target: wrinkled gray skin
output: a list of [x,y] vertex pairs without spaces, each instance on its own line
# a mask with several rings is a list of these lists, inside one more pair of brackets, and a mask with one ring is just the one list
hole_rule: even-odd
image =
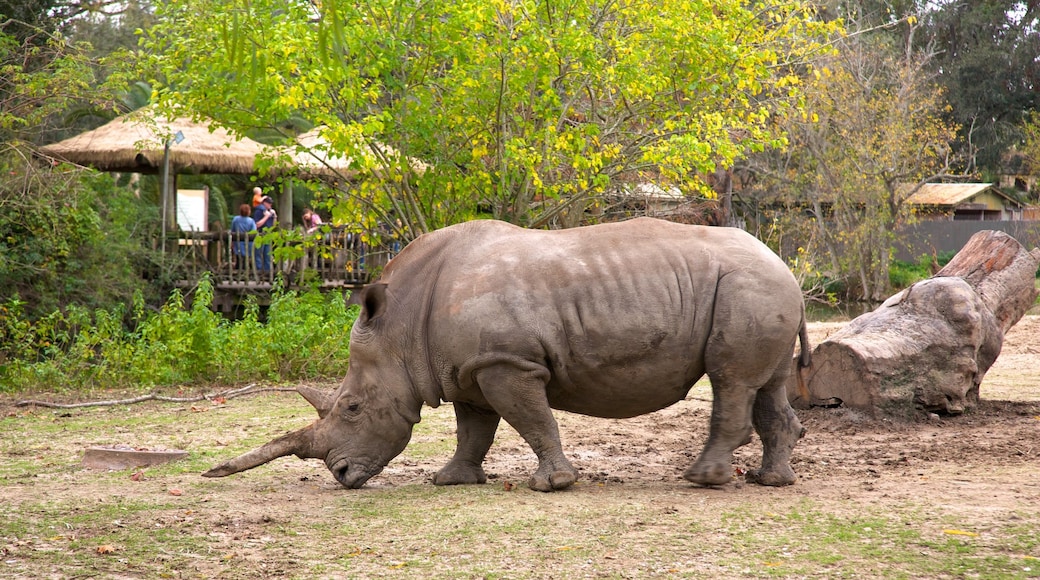
[[720,485],[732,480],[732,451],[750,440],[753,425],[764,444],[761,469],[749,472],[748,480],[767,485],[789,485],[796,480],[788,459],[803,430],[784,393],[796,341],[802,339],[803,360],[807,355],[801,289],[784,263],[764,245],[738,229],[690,226],[643,218],[627,222],[556,231],[531,231],[496,221],[472,221],[421,236],[390,262],[379,281],[360,292],[361,313],[352,331],[350,371],[332,396],[305,387],[299,390],[319,411],[318,421],[204,473],[209,477],[227,476],[285,455],[323,459],[334,477],[346,488],[359,488],[405,448],[424,403],[436,408],[443,400],[455,404],[458,444],[454,458],[433,477],[436,485],[485,483],[483,461],[502,417],[524,438],[538,456],[538,467],[528,483],[533,490],[550,491],[573,485],[579,474],[564,454],[551,408],[599,417],[626,418],[656,411],[680,401],[703,374],[710,376],[714,398],[709,436],[700,456],[683,477],[700,485]]

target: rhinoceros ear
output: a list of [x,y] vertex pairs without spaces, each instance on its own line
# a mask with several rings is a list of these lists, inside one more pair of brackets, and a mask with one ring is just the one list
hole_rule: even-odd
[[365,286],[360,292],[358,298],[358,302],[362,308],[359,319],[362,323],[377,319],[385,312],[387,304],[386,283],[376,283]]
[[320,418],[324,418],[332,406],[332,401],[325,391],[301,385],[295,389],[316,409]]

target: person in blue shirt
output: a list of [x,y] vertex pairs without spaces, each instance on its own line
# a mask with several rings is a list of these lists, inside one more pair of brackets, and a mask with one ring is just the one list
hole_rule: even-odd
[[246,262],[253,253],[249,249],[250,242],[247,235],[250,232],[256,231],[257,227],[255,222],[251,215],[251,208],[250,204],[242,204],[239,209],[239,215],[233,218],[230,226],[232,234],[233,243],[234,265],[236,269],[244,269],[246,266]]
[[[269,196],[264,196],[260,202],[262,203],[253,210],[253,219],[256,225],[257,231],[261,234],[273,227],[277,221],[277,215],[273,207],[273,199]],[[268,242],[256,248],[255,258],[257,270],[262,274],[267,274],[271,272],[271,246]]]

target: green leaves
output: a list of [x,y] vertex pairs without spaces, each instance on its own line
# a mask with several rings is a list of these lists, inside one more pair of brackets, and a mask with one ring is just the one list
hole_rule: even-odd
[[[240,130],[271,125],[296,113],[329,127],[332,146],[359,164],[355,182],[375,178],[374,185],[339,182],[337,195],[347,207],[337,213],[354,221],[391,223],[404,238],[473,216],[477,211],[531,226],[569,223],[605,192],[648,181],[677,185],[689,192],[702,191],[697,174],[728,165],[745,152],[783,141],[773,116],[800,107],[799,63],[822,49],[836,25],[819,23],[808,4],[768,0],[750,5],[734,0],[712,4],[682,0],[602,2],[579,0],[436,0],[420,3],[380,0],[310,2],[181,0],[159,6],[160,23],[144,42],[150,61],[164,76],[163,101],[182,104]],[[365,152],[375,144],[389,145],[402,154],[366,161]],[[408,159],[422,160],[426,170],[418,172]]]
[[210,309],[214,293],[208,280],[203,280],[193,293],[191,306],[186,309],[182,295],[177,290],[159,312],[145,311],[139,301],[132,314],[118,307],[110,310],[73,308],[31,322],[25,318],[24,302],[14,298],[0,304],[0,383],[4,390],[42,389],[53,390],[104,388],[146,388],[184,384],[239,384],[250,381],[291,380],[341,376],[345,372],[349,356],[349,333],[356,316],[339,293],[276,291],[266,312],[266,320],[261,325],[259,308],[255,301],[247,302],[244,317],[232,322]]

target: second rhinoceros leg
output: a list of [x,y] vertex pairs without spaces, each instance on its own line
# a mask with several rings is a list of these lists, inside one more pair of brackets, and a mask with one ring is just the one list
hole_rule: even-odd
[[697,484],[710,486],[727,484],[733,478],[732,456],[734,449],[749,442],[752,428],[751,414],[756,388],[728,383],[725,379],[719,376],[711,376],[713,400],[708,439],[700,455],[694,464],[684,472],[683,477],[688,480]]
[[536,454],[540,465],[528,482],[531,489],[548,492],[569,487],[577,480],[578,472],[563,453],[558,428],[547,399],[546,386],[549,376],[548,369],[527,361],[518,360],[493,364],[476,371],[475,377],[486,400],[525,440]]
[[454,406],[457,423],[458,446],[452,460],[434,475],[433,481],[435,485],[478,484],[486,483],[487,477],[481,465],[492,443],[500,421],[500,415],[492,410],[487,410],[464,403],[456,402]]
[[791,454],[798,440],[804,435],[805,431],[788,402],[785,385],[788,372],[783,372],[769,384],[758,391],[753,410],[753,424],[763,443],[763,453],[761,469],[748,471],[746,475],[747,481],[764,485],[779,486],[794,484],[796,476],[790,464]]

